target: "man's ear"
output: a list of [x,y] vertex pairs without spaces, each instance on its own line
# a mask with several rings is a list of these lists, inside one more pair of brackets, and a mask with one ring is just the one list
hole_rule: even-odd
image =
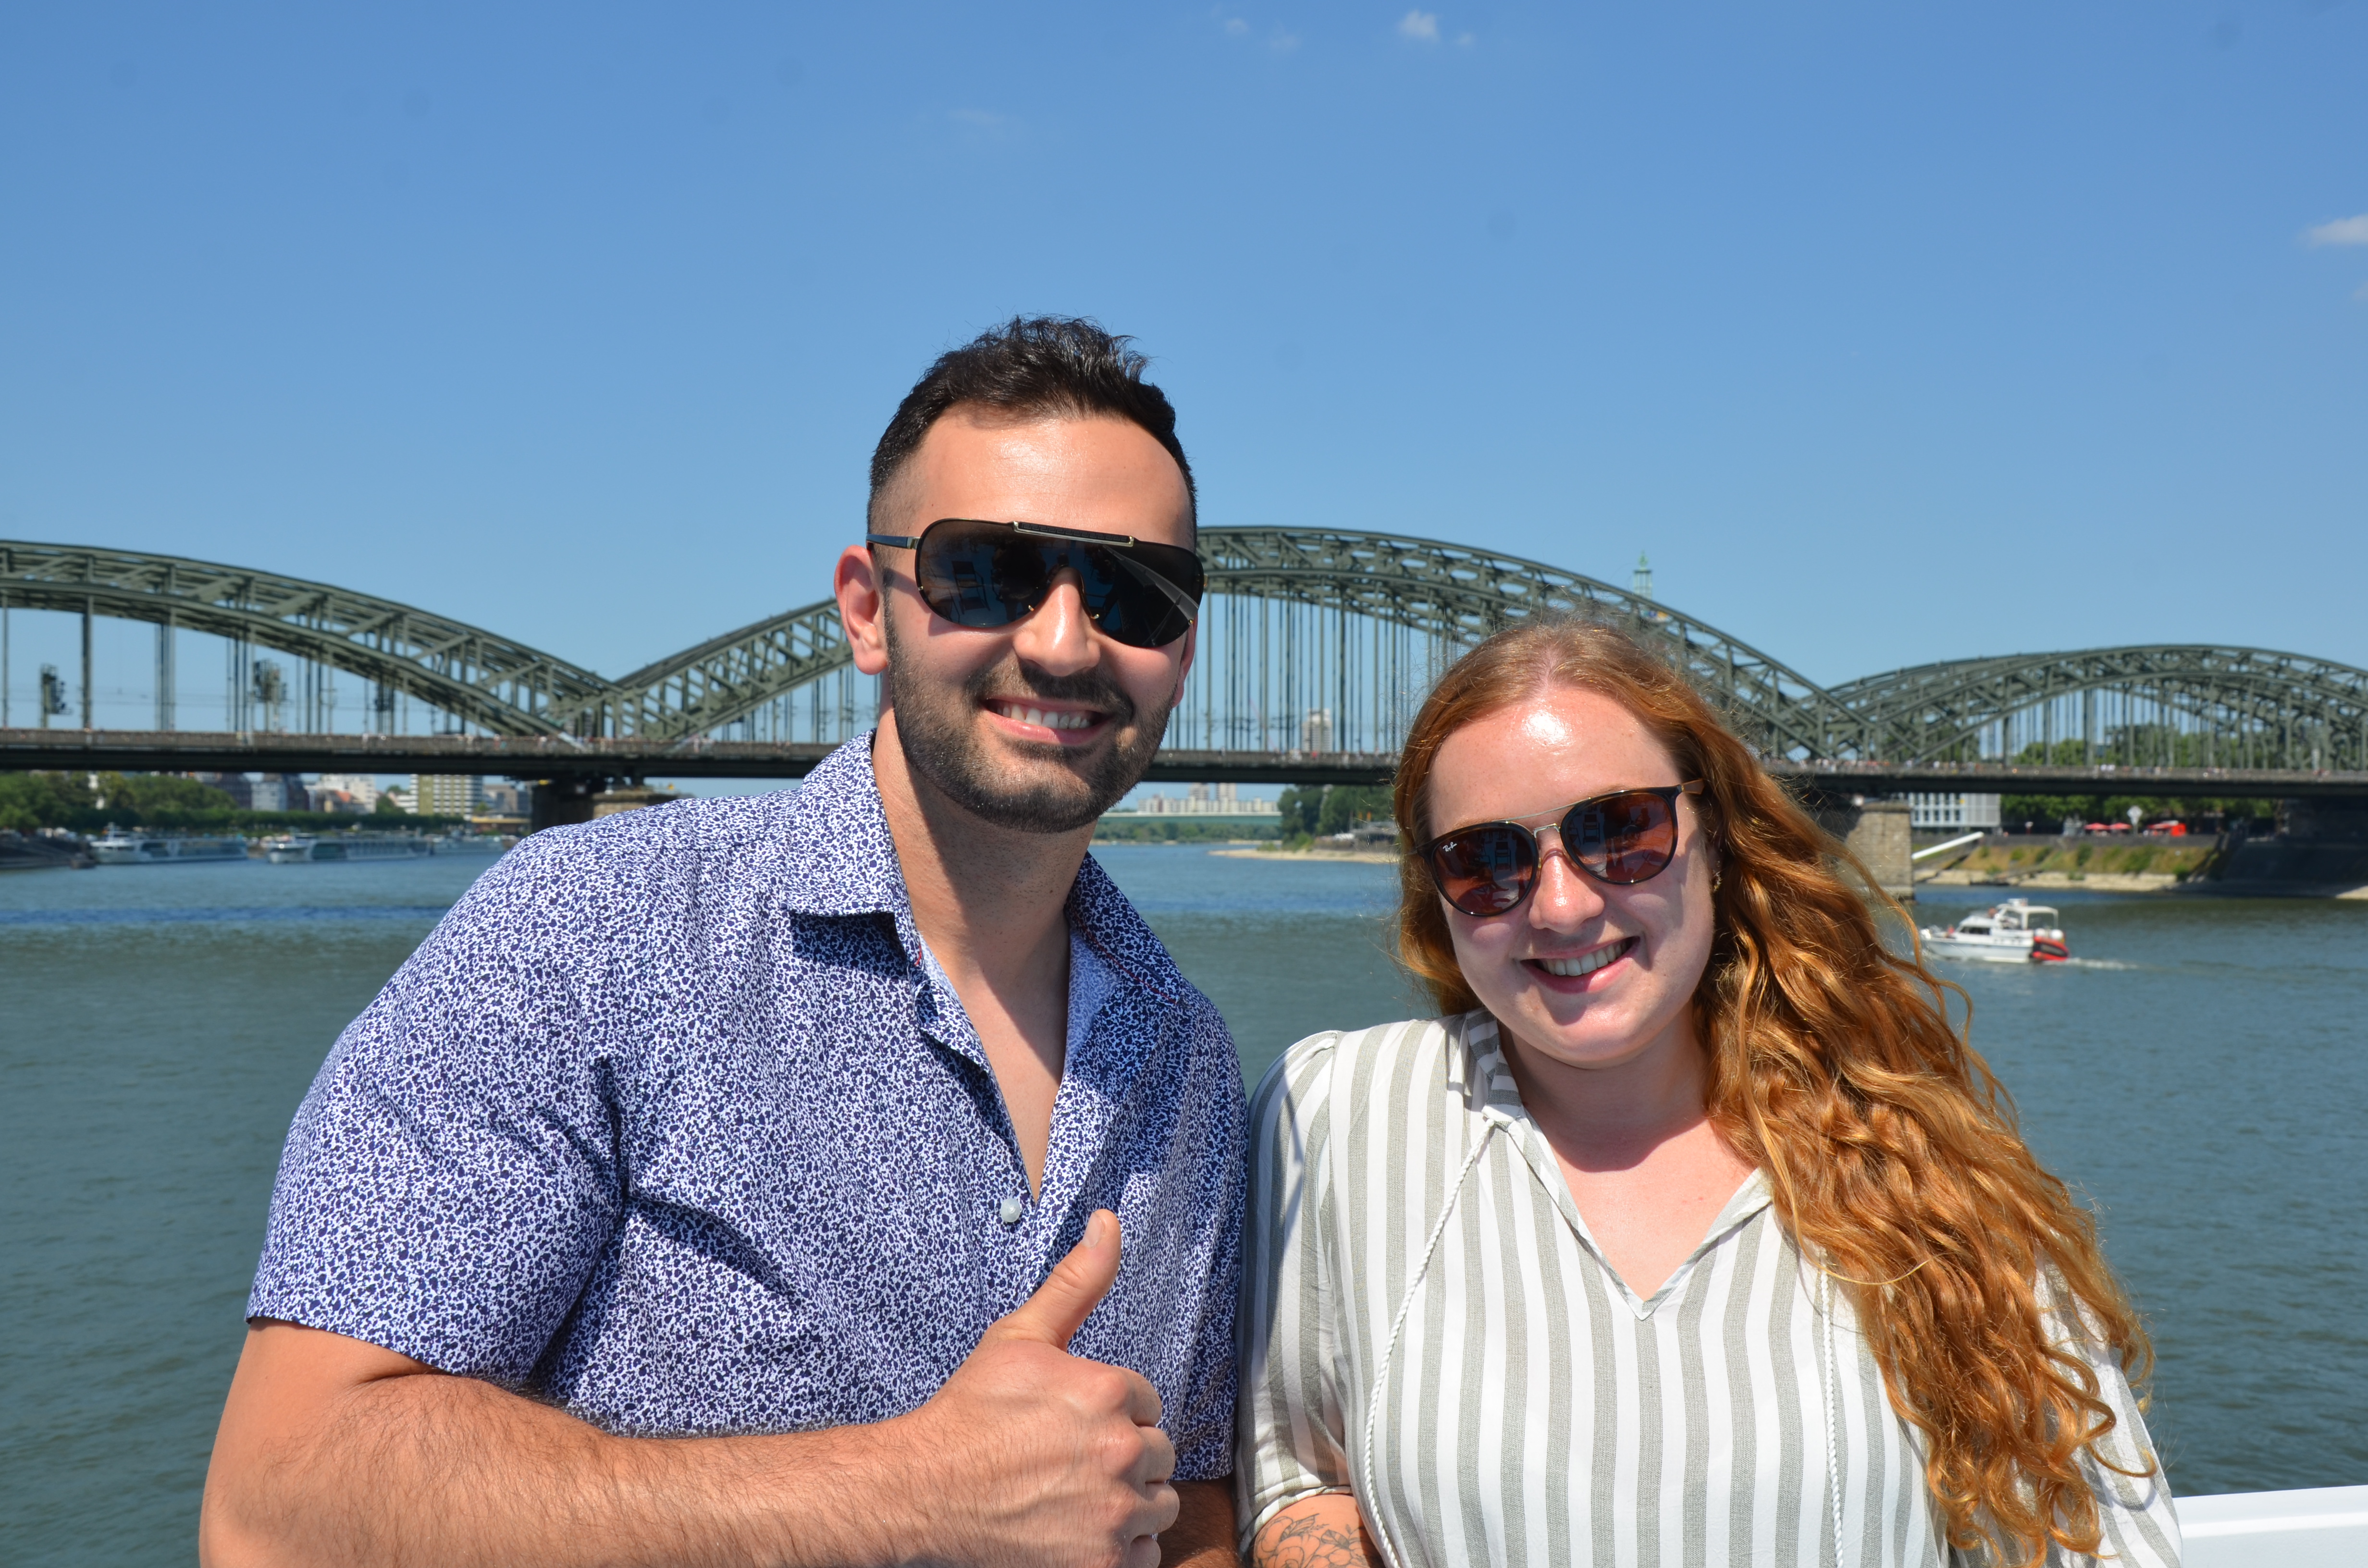
[[868,546],[848,546],[837,562],[834,580],[834,594],[838,605],[855,667],[867,676],[883,674],[888,665],[885,619],[889,608],[885,575]]

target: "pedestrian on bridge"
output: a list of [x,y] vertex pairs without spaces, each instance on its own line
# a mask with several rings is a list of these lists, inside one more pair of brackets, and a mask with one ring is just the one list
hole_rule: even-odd
[[1231,1562],[1235,1312],[1246,1106],[1226,1028],[1086,850],[1098,818],[1142,777],[1183,685],[1201,591],[1191,482],[1169,404],[1124,341],[1079,321],[1019,320],[942,358],[904,400],[872,459],[869,538],[838,562],[836,592],[859,668],[886,682],[878,730],[837,749],[794,793],[686,801],[534,835],[485,874],[335,1046],[290,1135],[203,1505],[200,1555],[210,1563],[1057,1563]]

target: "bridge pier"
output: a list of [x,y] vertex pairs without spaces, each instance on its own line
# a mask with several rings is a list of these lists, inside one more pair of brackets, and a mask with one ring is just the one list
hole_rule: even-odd
[[1911,806],[1906,801],[1870,799],[1861,796],[1818,796],[1805,801],[1819,825],[1838,840],[1865,867],[1881,891],[1906,903],[1915,898],[1911,849]]
[[595,813],[594,799],[608,788],[610,780],[597,775],[572,775],[521,780],[531,787],[529,833],[540,832],[546,828],[592,821]]
[[2232,892],[2303,896],[2368,897],[2368,796],[2280,799],[2274,836],[2232,841],[2206,881],[2218,890]]

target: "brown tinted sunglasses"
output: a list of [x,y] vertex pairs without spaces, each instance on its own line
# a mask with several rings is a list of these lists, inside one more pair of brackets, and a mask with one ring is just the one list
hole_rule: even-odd
[[[1677,786],[1624,790],[1580,801],[1565,810],[1555,825],[1569,860],[1598,881],[1613,885],[1635,885],[1658,875],[1673,859],[1679,840],[1675,804],[1679,795],[1702,795],[1706,782],[1699,778]],[[1420,846],[1417,851],[1442,896],[1457,910],[1478,918],[1503,915],[1521,905],[1535,889],[1543,858],[1537,833],[1517,822],[1493,822],[1460,827]]]

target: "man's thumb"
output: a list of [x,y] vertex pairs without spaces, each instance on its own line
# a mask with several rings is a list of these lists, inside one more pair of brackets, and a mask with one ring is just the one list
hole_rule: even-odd
[[1119,1271],[1121,1247],[1118,1218],[1107,1210],[1098,1210],[1090,1216],[1079,1244],[1055,1266],[1044,1282],[1029,1300],[1000,1321],[996,1329],[1001,1336],[1034,1339],[1065,1351],[1072,1335],[1112,1286]]

